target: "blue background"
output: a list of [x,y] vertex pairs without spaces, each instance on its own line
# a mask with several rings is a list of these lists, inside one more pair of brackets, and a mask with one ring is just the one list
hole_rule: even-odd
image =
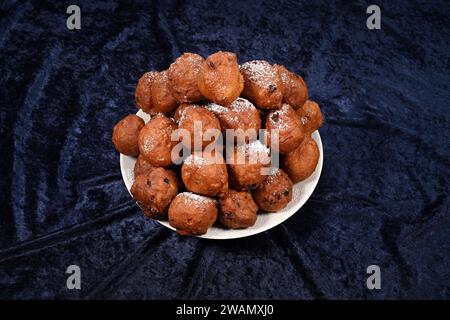
[[[366,29],[366,8],[374,1],[269,1],[143,1],[135,2],[113,1],[1,1],[0,9],[0,298],[143,298],[154,299],[193,298],[283,298],[307,299],[450,298],[450,218],[449,214],[450,124],[449,106],[450,94],[450,6],[448,1],[376,1],[382,11],[381,31]],[[240,62],[258,58],[281,64],[305,77],[312,98],[321,104],[325,119],[321,132],[325,154],[322,177],[314,194],[300,212],[278,227],[253,237],[228,241],[211,241],[181,237],[142,215],[126,190],[119,170],[119,158],[110,141],[113,124],[126,115],[136,112],[133,94],[138,77],[150,69],[165,69],[181,52],[190,51],[206,56],[218,50],[236,51]],[[67,290],[65,269],[75,263],[82,269],[82,290]],[[382,289],[371,291],[366,288],[366,267],[372,264],[381,266]],[[81,31],[66,29],[66,7],[72,3],[81,6]]]

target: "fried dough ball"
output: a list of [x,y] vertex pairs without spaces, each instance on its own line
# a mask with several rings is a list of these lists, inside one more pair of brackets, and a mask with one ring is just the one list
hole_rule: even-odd
[[266,176],[262,169],[266,168],[270,166],[270,150],[262,144],[258,139],[247,144],[236,146],[231,153],[231,155],[227,153],[227,159],[230,183],[236,190],[250,190],[255,188],[265,180]]
[[238,191],[231,189],[223,196],[219,200],[219,213],[218,220],[224,225],[231,229],[246,228],[254,225],[257,218],[258,207],[254,201],[250,192],[246,191]]
[[190,106],[196,106],[194,105],[183,103],[184,104],[180,104],[173,114],[173,118],[178,125],[179,123],[179,121],[181,117],[183,114],[184,109]]
[[259,207],[261,209],[268,212],[272,212],[280,210],[286,207],[288,203],[292,200],[292,193],[293,183],[285,172],[280,169],[276,169],[275,174],[269,175],[259,187],[253,191],[253,196],[254,200]]
[[135,178],[140,175],[147,172],[151,172],[150,171],[155,169],[156,167],[152,165],[151,164],[151,163],[146,160],[145,159],[142,154],[140,154],[137,159],[134,168],[134,176]]
[[185,192],[179,194],[175,197],[170,205],[168,212],[169,224],[176,229],[178,234],[183,235],[198,235],[205,234],[212,225],[213,225],[217,218],[217,201],[211,198],[199,195],[189,192]]
[[188,105],[183,108],[179,117],[178,124],[179,128],[187,130],[190,135],[190,141],[182,139],[183,144],[187,147],[191,148],[191,150],[199,149],[199,147],[204,148],[214,140],[213,136],[210,141],[204,134],[210,129],[217,130],[209,132],[217,132],[219,135],[221,131],[220,123],[216,116],[213,113],[206,109],[197,105]]
[[306,103],[299,109],[295,111],[300,118],[300,120],[307,134],[310,134],[322,126],[323,122],[323,116],[319,106],[316,102],[307,99]]
[[145,125],[144,120],[136,115],[128,115],[117,123],[113,128],[112,141],[117,151],[123,154],[135,157],[139,155],[138,138],[139,134],[141,130]]
[[169,113],[175,110],[178,104],[174,97],[172,95],[168,79],[167,70],[160,72],[155,76],[151,85],[151,97],[152,105],[150,109],[152,114],[159,113]]
[[185,53],[178,58],[169,66],[168,73],[169,81],[171,86],[172,94],[177,101],[181,103],[192,103],[201,100],[203,97],[198,87],[198,75],[202,67],[204,60],[204,58],[197,54],[189,53]]
[[152,105],[151,90],[151,86],[155,77],[159,73],[155,71],[150,71],[141,76],[138,82],[137,86],[135,90],[135,101],[138,107],[142,109],[144,112],[151,113]]
[[203,195],[210,196],[217,196],[226,193],[228,189],[228,177],[226,165],[222,155],[218,154],[214,155],[207,155],[205,152],[202,156],[201,152],[192,154],[186,158],[182,166],[181,175],[182,173],[182,179],[187,190]]
[[294,183],[305,180],[314,172],[318,162],[320,154],[319,149],[316,143],[312,138],[308,137],[302,142],[300,146],[293,151],[285,155],[283,162],[284,168]]
[[244,85],[243,96],[248,98],[260,108],[265,109],[279,109],[282,104],[282,81],[277,69],[266,61],[262,60],[255,60],[244,63],[239,67],[244,79]]
[[216,103],[223,105],[227,105],[234,101],[241,93],[244,87],[244,81],[239,69],[236,54],[229,52],[225,52],[219,51],[209,56],[203,63],[198,79],[198,87],[203,96]]
[[272,141],[274,135],[273,130],[278,130],[278,149],[280,153],[287,153],[292,151],[299,146],[305,137],[305,133],[300,121],[300,120],[294,110],[287,104],[283,104],[281,109],[270,112],[266,118],[266,126],[268,137],[268,144],[274,148]]
[[[216,115],[219,120],[223,134],[225,134],[227,129],[242,130],[243,137],[243,141],[249,141],[257,139],[258,132],[261,127],[261,118],[258,109],[248,100],[239,97],[235,100],[227,107],[214,103],[210,103],[204,106]],[[248,130],[252,130],[255,134],[244,134]],[[239,135],[239,132],[235,131],[235,135]]]
[[173,197],[175,197],[178,192],[178,183],[175,172],[161,168],[155,168],[155,169],[137,176],[131,188],[131,192],[134,198],[142,209],[145,215],[157,219],[162,219],[165,215],[165,210],[169,205]]
[[288,70],[282,65],[275,65],[280,75],[283,85],[283,102],[289,104],[293,109],[297,109],[301,107],[307,101],[308,97],[308,91],[307,86],[305,82],[302,77]]
[[141,131],[139,135],[139,149],[144,158],[152,165],[158,167],[166,167],[172,164],[171,155],[172,149],[178,142],[171,139],[172,132],[178,128],[174,122],[174,121],[161,114],[159,114],[150,119],[150,120]]

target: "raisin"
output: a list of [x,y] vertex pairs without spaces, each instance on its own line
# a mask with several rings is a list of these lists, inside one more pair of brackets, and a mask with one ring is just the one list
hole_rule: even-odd
[[277,90],[277,86],[273,84],[270,84],[268,87],[268,92],[271,93]]
[[273,113],[275,114],[272,114],[271,118],[273,122],[278,122],[279,120],[279,114],[277,113]]
[[234,213],[232,212],[225,212],[225,215],[227,219],[233,219],[234,217]]

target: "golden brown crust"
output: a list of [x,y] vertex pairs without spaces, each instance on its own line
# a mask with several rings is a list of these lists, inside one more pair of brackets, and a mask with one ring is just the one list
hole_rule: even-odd
[[197,54],[189,53],[184,53],[171,64],[168,70],[168,76],[171,87],[173,97],[180,103],[191,103],[204,99],[198,87],[198,75],[202,67],[204,60],[204,58]]
[[222,155],[212,156],[205,153],[202,155],[194,153],[186,158],[182,166],[181,174],[183,182],[187,189],[188,190],[202,195],[211,196],[218,196],[226,193],[228,189],[228,177],[226,165]]
[[167,70],[160,72],[155,76],[151,85],[151,98],[152,104],[151,109],[151,113],[169,113],[174,111],[178,104],[171,92],[167,72]]
[[301,107],[305,103],[308,98],[308,90],[305,82],[302,77],[288,70],[282,65],[275,65],[280,75],[283,85],[283,102],[291,105],[293,109],[297,109]]
[[172,132],[177,129],[176,125],[174,121],[161,114],[158,114],[151,119],[144,127],[139,134],[139,149],[144,158],[152,165],[158,167],[166,167],[172,165],[171,155],[172,149],[178,142],[171,139]]
[[230,184],[234,189],[241,190],[249,190],[254,189],[265,180],[266,176],[261,170],[270,166],[270,150],[261,144],[259,140],[255,140],[247,145],[239,147],[235,147],[230,159],[230,155],[227,154],[227,159]]
[[159,73],[155,71],[150,71],[141,76],[136,87],[135,92],[135,99],[136,105],[140,108],[145,112],[151,114],[152,105],[151,90],[151,86],[155,77]]
[[[242,136],[243,141],[248,141],[255,140],[257,137],[259,129],[261,129],[261,120],[259,112],[253,104],[246,99],[239,97],[227,107],[214,103],[209,103],[204,107],[214,113],[219,120],[223,134],[225,134],[227,129],[240,130],[244,131]],[[248,130],[253,130],[255,133],[255,137],[245,133]],[[239,135],[237,131],[235,131],[235,135]]]
[[312,138],[308,137],[300,146],[293,151],[285,155],[283,162],[283,166],[287,173],[294,183],[305,180],[306,179],[313,174],[317,165],[319,159],[320,153],[319,149],[316,143]]
[[219,51],[209,56],[203,63],[198,79],[198,87],[203,96],[214,102],[225,106],[229,104],[239,97],[244,87],[244,82],[238,66],[236,54],[229,52],[225,52]]
[[243,96],[248,98],[260,108],[265,109],[280,109],[282,102],[282,81],[277,69],[266,61],[262,60],[255,60],[244,63],[239,67],[244,79],[244,89],[242,93]]
[[135,157],[139,155],[138,138],[139,134],[141,130],[144,126],[144,122],[141,118],[136,115],[128,115],[117,123],[113,128],[112,141],[117,151],[123,154]]
[[253,191],[253,196],[254,200],[259,207],[261,209],[265,211],[270,212],[278,211],[286,207],[288,203],[292,200],[292,192],[293,184],[287,174],[280,169],[278,169],[274,174],[267,177],[264,181],[258,188]]
[[144,173],[150,172],[151,171],[158,167],[151,165],[151,163],[146,160],[145,159],[142,155],[139,155],[137,158],[134,168],[134,176],[135,178],[140,175]]
[[161,168],[155,168],[155,169],[137,176],[131,188],[132,195],[144,212],[144,214],[152,218],[159,219],[164,218],[166,209],[169,205],[173,197],[175,197],[178,191],[178,182],[176,178],[176,174],[172,171]]
[[[186,130],[190,135],[190,146],[183,138],[182,140],[183,144],[187,147],[193,150],[196,145],[201,146],[201,148],[204,148],[212,142],[205,137],[206,132],[211,129],[216,130],[220,133],[221,129],[219,120],[217,118],[213,113],[206,109],[200,106],[196,105],[183,105],[181,112],[177,115],[179,128]],[[201,130],[194,135],[195,128],[201,126]],[[196,141],[193,141],[195,137]]]
[[323,125],[323,116],[319,106],[316,102],[309,100],[299,109],[296,112],[304,128],[306,133],[309,135],[319,128]]
[[219,213],[218,220],[225,226],[232,229],[246,228],[254,225],[257,218],[258,207],[254,201],[250,192],[246,191],[238,191],[231,189],[219,199]]
[[294,110],[287,104],[283,104],[281,109],[270,112],[267,116],[265,121],[268,137],[268,142],[271,147],[274,148],[272,144],[273,130],[278,130],[279,141],[278,149],[280,153],[287,153],[292,151],[299,146],[305,137],[304,130],[298,117]]
[[217,201],[211,198],[188,192],[184,192],[179,194],[175,197],[170,205],[168,212],[169,224],[176,229],[178,234],[183,235],[198,235],[205,234],[212,225],[213,225],[217,218]]
[[178,106],[173,114],[173,118],[177,125],[179,124],[179,121],[180,119],[183,114],[183,110],[188,107],[193,105],[184,103]]

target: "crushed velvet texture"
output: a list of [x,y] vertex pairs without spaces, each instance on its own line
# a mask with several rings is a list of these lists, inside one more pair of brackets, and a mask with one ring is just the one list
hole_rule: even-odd
[[[68,1],[9,1],[0,2],[0,211],[0,298],[144,298],[148,299],[197,298],[364,298],[450,298],[450,241],[449,190],[450,92],[449,1],[377,1],[382,11],[381,31],[366,29],[366,8],[373,2],[327,1],[136,1],[77,1],[81,8],[82,30],[69,31],[66,27]],[[218,50],[237,52],[240,63],[252,59],[263,59],[284,65],[303,76],[308,83],[311,97],[321,105],[325,120],[321,133],[325,154],[322,176],[315,192],[300,212],[278,227],[253,237],[228,241],[211,241],[194,238],[181,238],[168,229],[144,217],[130,197],[121,178],[118,155],[111,144],[111,128],[121,118],[136,111],[133,94],[137,79],[148,69],[165,69],[181,53],[187,51],[207,55]],[[82,273],[82,290],[66,290],[66,267],[72,264],[80,265]],[[382,289],[371,291],[366,288],[366,267],[372,264],[380,265],[382,273]]]

